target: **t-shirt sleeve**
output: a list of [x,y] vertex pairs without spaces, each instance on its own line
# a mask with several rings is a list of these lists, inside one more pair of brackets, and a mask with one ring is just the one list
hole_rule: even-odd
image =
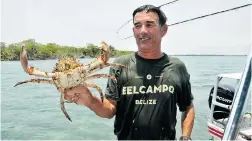
[[[105,96],[107,99],[111,99],[117,101],[118,101],[120,97],[118,83],[121,72],[121,67],[115,66],[111,67],[110,66],[109,75],[110,75],[115,77],[116,79],[117,80],[108,79],[105,91]],[[114,62],[114,63],[118,63],[118,62],[117,58]]]
[[181,88],[179,94],[178,92],[177,103],[179,107],[179,110],[182,112],[186,111],[187,107],[191,105],[194,98],[193,99],[193,95],[191,91],[190,74],[188,73],[186,68],[184,64],[182,64],[179,70],[180,70],[180,78],[181,82],[180,86]]

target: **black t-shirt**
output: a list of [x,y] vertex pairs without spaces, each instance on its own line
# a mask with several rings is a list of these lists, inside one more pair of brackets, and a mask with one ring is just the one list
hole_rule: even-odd
[[193,97],[191,93],[190,77],[183,62],[174,57],[169,57],[165,54],[159,59],[145,59],[141,57],[136,53],[134,54],[122,56],[115,59],[114,63],[126,64],[127,68],[115,67],[111,67],[110,74],[116,77],[117,81],[109,79],[107,85],[105,95],[107,99],[112,99],[117,101],[115,122],[114,125],[114,132],[117,136],[119,140],[133,139],[138,140],[142,139],[146,140],[159,139],[166,139],[171,140],[175,139],[176,132],[175,130],[176,122],[177,104],[181,112],[185,110],[191,103]]

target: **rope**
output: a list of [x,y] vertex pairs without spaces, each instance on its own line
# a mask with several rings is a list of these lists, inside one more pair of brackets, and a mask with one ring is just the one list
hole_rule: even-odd
[[[157,7],[160,8],[163,6],[174,3],[175,2],[179,0],[176,0],[169,2],[161,5]],[[117,31],[117,33],[127,24],[133,19],[131,19],[129,20],[120,27]]]
[[[168,25],[168,26],[172,26],[187,22],[192,21],[198,19],[199,19],[210,16],[226,12],[242,8],[246,7],[251,5],[252,4],[248,4],[240,6],[225,10],[209,14],[201,16],[186,20],[178,22]],[[120,39],[123,40],[133,37],[133,36],[134,35],[130,36]]]

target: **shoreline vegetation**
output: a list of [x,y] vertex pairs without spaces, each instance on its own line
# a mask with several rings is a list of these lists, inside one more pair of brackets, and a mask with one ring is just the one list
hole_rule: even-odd
[[[70,46],[62,46],[55,43],[50,43],[44,44],[38,43],[33,39],[29,39],[18,43],[14,43],[7,45],[3,42],[1,42],[1,61],[15,61],[19,60],[20,53],[22,44],[25,44],[27,49],[27,55],[29,60],[47,60],[58,59],[64,56],[66,56],[78,58],[94,58],[100,55],[101,48],[100,47],[93,44],[88,44],[85,46],[78,47]],[[109,45],[110,49],[110,56],[111,58],[115,58],[119,56],[129,54],[135,52],[133,51],[128,51],[118,50],[114,47],[111,45]],[[247,56],[245,55],[232,55],[210,54],[174,54],[170,56]]]
[[[7,45],[3,42],[1,42],[1,61],[15,61],[19,60],[22,43],[26,45],[28,59],[31,60],[45,60],[58,59],[64,56],[66,56],[78,58],[94,58],[100,55],[101,48],[100,47],[93,44],[88,44],[85,46],[78,47],[72,46],[62,46],[54,43],[50,43],[44,44],[38,43],[33,39],[29,39],[18,43],[15,43]],[[110,52],[110,57],[112,58],[131,53],[133,53],[133,51],[128,51],[118,50],[114,47],[110,45],[109,44]]]

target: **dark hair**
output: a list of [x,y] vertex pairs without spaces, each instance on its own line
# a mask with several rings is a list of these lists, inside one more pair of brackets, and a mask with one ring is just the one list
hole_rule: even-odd
[[133,15],[133,20],[134,22],[134,18],[136,14],[136,13],[144,11],[151,12],[153,12],[157,14],[159,18],[159,23],[161,27],[166,23],[167,18],[163,11],[158,7],[151,5],[144,5],[142,6],[141,6],[134,10]]

